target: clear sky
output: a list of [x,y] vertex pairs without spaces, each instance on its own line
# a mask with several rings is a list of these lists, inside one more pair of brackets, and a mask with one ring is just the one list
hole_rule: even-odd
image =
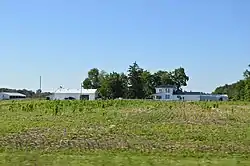
[[43,77],[43,90],[49,90],[54,89],[62,85],[67,88],[79,88],[81,82],[87,75],[88,70],[95,67],[109,71],[126,72],[129,65],[136,61],[140,66],[153,72],[160,69],[165,70],[171,70],[180,66],[184,67],[190,78],[187,89],[208,92],[212,91],[216,86],[234,82],[242,78],[242,73],[250,62],[250,0],[70,0],[0,0],[0,60],[1,68],[0,87],[23,88],[34,90],[39,89],[39,75]]

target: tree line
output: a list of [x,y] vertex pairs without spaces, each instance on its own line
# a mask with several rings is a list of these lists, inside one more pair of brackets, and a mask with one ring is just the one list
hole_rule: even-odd
[[[227,94],[230,100],[234,100],[234,101],[238,100],[245,101],[250,101],[250,72],[247,68],[243,73],[243,79],[236,82],[232,84],[225,84],[224,86],[220,86],[215,89],[213,93],[220,94]],[[250,64],[248,66],[250,69]]]
[[27,98],[43,98],[51,94],[52,93],[46,92],[42,92],[39,90],[38,90],[35,92],[30,90],[24,89],[18,89],[20,90],[14,89],[4,88],[0,88],[0,92],[5,92],[16,93],[20,93],[26,95]]
[[130,64],[127,73],[128,74],[115,72],[108,73],[103,70],[97,69],[99,68],[94,68],[88,71],[88,76],[82,83],[82,87],[85,89],[98,89],[99,94],[102,99],[112,99],[119,98],[140,99],[151,98],[151,96],[155,91],[155,87],[161,85],[175,85],[180,92],[183,86],[187,86],[187,82],[189,81],[189,77],[187,76],[183,67],[180,67],[171,71],[160,70],[154,73],[152,73],[147,70],[143,69],[135,62],[131,66]]

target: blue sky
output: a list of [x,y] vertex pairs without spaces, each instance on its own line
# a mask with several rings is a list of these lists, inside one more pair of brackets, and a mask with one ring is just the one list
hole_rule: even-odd
[[187,89],[209,92],[213,90],[216,86],[234,82],[242,78],[242,73],[250,62],[250,0],[143,0],[71,0],[21,0],[0,0],[0,54],[1,68],[0,86],[16,88],[23,88],[35,90],[39,88],[39,75],[43,77],[43,90],[55,89],[61,85],[68,88],[78,88],[81,82],[87,75],[88,70],[95,67],[109,71],[125,72],[130,64],[137,61],[140,66],[152,72],[159,70],[171,70],[180,66],[184,67],[190,78]]

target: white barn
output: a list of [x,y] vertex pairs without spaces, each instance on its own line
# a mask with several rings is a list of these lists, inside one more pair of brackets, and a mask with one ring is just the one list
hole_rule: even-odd
[[26,95],[19,93],[4,92],[0,92],[0,100],[13,100],[22,99],[26,98]]
[[212,94],[208,94],[200,92],[178,92],[176,86],[168,85],[164,85],[156,87],[156,94],[153,94],[155,100],[159,100],[176,101],[180,100],[183,101],[224,101],[228,100],[228,96],[226,95]]
[[82,99],[91,100],[95,100],[98,96],[97,89],[70,89],[60,88],[58,89],[51,94],[53,95],[48,96],[47,99],[52,100],[78,100]]

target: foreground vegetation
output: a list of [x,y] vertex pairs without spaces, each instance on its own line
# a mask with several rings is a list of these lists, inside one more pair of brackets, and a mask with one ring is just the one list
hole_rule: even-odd
[[249,103],[237,102],[169,102],[134,100],[109,100],[105,101],[10,101],[0,102],[0,165],[137,165],[250,165],[250,160],[249,156],[250,152],[249,142],[250,140],[250,107]]

